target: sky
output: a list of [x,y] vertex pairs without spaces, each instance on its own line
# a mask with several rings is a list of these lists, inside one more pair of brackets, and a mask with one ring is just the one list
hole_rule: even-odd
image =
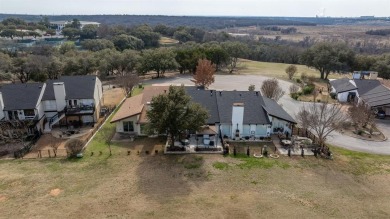
[[390,0],[0,0],[0,13],[25,14],[50,15],[71,15],[110,14],[148,15],[211,16],[281,16],[304,17],[324,16],[339,17],[354,17],[365,16],[390,17]]

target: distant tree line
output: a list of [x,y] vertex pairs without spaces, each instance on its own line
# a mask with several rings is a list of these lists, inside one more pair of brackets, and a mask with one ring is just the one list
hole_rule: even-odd
[[[62,75],[75,75],[98,74],[102,77],[111,76],[122,76],[130,74],[141,75],[152,73],[159,77],[170,71],[178,71],[183,74],[187,73],[194,74],[199,60],[208,59],[217,71],[226,71],[233,74],[238,68],[239,59],[248,59],[258,61],[287,63],[292,64],[304,64],[318,70],[321,78],[326,79],[331,72],[349,72],[355,70],[374,70],[379,72],[379,76],[390,79],[390,55],[368,55],[360,53],[355,47],[350,47],[347,43],[329,42],[318,43],[309,37],[297,42],[293,42],[279,39],[257,38],[253,36],[235,37],[223,31],[209,31],[200,28],[185,26],[170,26],[163,24],[152,26],[144,24],[135,26],[109,25],[103,24],[99,27],[87,25],[81,30],[79,19],[75,19],[63,29],[63,34],[70,40],[58,47],[40,45],[13,51],[3,50],[0,54],[0,75],[2,80],[18,80],[24,83],[30,80],[37,81],[44,81],[49,78],[54,79]],[[49,20],[46,16],[33,25],[16,18],[5,19],[1,23],[4,27],[15,26],[21,26],[25,28],[30,26],[47,28]],[[168,46],[159,44],[162,36],[177,39],[179,43]],[[80,47],[75,46],[79,43]]]
[[385,36],[390,35],[390,29],[379,29],[377,30],[370,30],[365,33],[369,35],[374,35]]

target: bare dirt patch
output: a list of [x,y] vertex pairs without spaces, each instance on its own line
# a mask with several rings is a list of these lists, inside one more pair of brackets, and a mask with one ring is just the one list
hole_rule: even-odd
[[63,193],[61,192],[63,191],[57,188],[56,189],[52,189],[49,194],[51,194],[49,195],[55,197],[61,194],[59,193]]

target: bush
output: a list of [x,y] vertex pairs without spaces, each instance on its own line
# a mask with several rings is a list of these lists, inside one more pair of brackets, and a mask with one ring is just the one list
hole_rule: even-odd
[[291,98],[295,99],[296,101],[298,99],[299,95],[298,93],[290,93]]
[[321,102],[321,100],[319,99],[317,99],[317,102]]
[[362,135],[363,133],[363,131],[361,130],[357,130],[357,135]]
[[72,139],[68,141],[65,146],[66,149],[69,157],[76,157],[78,153],[80,153],[82,151],[84,144],[84,142],[78,139]]
[[297,83],[301,83],[302,82],[301,79],[297,78],[296,81]]
[[330,93],[330,97],[333,99],[336,99],[337,94],[335,93]]
[[312,93],[314,91],[315,87],[314,85],[308,85],[303,88],[303,93],[304,95],[308,95]]

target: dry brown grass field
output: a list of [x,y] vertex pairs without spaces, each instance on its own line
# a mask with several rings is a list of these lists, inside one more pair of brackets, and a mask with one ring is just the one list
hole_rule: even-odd
[[[237,28],[233,30],[230,30],[230,32],[235,33],[252,33],[257,36],[271,39],[275,39],[276,36],[280,36],[281,40],[302,41],[305,37],[309,37],[314,40],[318,42],[326,40],[330,41],[359,42],[364,43],[365,41],[369,41],[377,43],[382,45],[390,43],[388,36],[380,36],[368,35],[364,33],[369,30],[386,29],[390,29],[390,26],[385,24],[379,25],[362,24],[360,25],[328,25],[306,26],[290,26],[296,28],[297,32],[293,34],[281,34],[280,32],[276,31],[260,30],[259,28],[255,30],[246,28]],[[284,26],[281,28],[287,28],[288,26]]]
[[[131,142],[113,143],[113,156],[108,156],[108,148],[97,139],[88,147],[84,158],[78,160],[58,159],[47,159],[0,161],[0,218],[105,218],[109,217],[124,218],[302,218],[390,218],[390,200],[387,196],[390,192],[390,157],[364,154],[333,148],[336,157],[333,161],[308,157],[303,158],[299,157],[274,159],[247,158],[242,155],[237,158],[219,155],[169,155],[155,154],[154,150],[161,150],[164,139],[152,139],[142,138]],[[93,156],[89,156],[91,151],[95,152]],[[103,151],[100,156],[97,151]],[[151,151],[147,156],[146,150]]]

